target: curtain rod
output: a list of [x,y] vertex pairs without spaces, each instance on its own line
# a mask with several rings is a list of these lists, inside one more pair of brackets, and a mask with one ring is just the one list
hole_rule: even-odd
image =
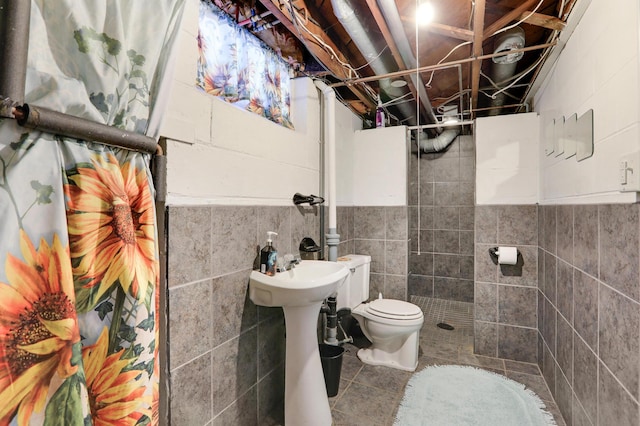
[[338,87],[349,86],[356,84],[379,80],[385,78],[392,78],[410,75],[417,72],[421,73],[431,71],[438,70],[461,64],[513,54],[517,53],[543,49],[554,46],[558,43],[556,42],[549,43],[496,53],[470,57],[465,59],[457,60],[440,64],[426,66],[412,69],[393,72],[378,76],[365,77],[347,80],[328,85],[331,87]]
[[30,24],[31,0],[0,0],[0,22],[2,30],[3,45],[0,51],[0,83],[0,117],[16,119],[19,125],[28,128],[69,137],[106,144],[132,150],[156,153],[159,146],[155,139],[139,133],[133,132],[33,105],[21,104],[24,102]]

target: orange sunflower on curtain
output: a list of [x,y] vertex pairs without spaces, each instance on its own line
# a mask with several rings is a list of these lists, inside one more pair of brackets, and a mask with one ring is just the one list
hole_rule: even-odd
[[78,165],[76,174],[68,174],[69,184],[65,185],[68,202],[68,224],[71,254],[74,264],[74,275],[84,288],[92,290],[89,304],[80,299],[78,310],[82,312],[89,310],[106,294],[111,292],[117,283],[124,292],[143,302],[147,296],[148,287],[156,282],[158,267],[155,251],[155,231],[153,198],[148,183],[148,176],[144,168],[137,168],[130,162],[121,163],[113,154],[109,153],[105,156],[95,154],[92,159],[92,167]]
[[128,426],[134,426],[145,414],[150,420],[153,416],[152,411],[153,395],[143,395],[147,392],[146,383],[142,379],[146,373],[139,370],[127,370],[133,360],[127,359],[121,359],[124,349],[108,356],[108,329],[105,328],[95,345],[84,347],[82,353],[84,364],[92,417],[95,426],[109,426],[113,425]]
[[43,412],[52,377],[57,374],[58,379],[63,380],[76,373],[78,367],[73,360],[73,347],[81,340],[74,305],[74,287],[68,248],[63,246],[58,235],[54,234],[51,246],[42,238],[37,250],[24,230],[20,230],[20,247],[24,262],[8,253],[5,268],[9,283],[0,283],[0,424],[7,424],[17,414],[18,424],[27,424],[33,412]]

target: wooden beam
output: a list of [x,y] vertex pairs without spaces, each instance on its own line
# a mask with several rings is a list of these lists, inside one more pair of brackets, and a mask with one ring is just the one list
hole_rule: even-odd
[[[482,54],[483,36],[484,32],[485,0],[476,0],[476,2],[473,19],[473,30],[474,34],[473,41],[473,56],[478,57]],[[477,105],[479,90],[480,74],[482,62],[480,61],[472,61],[471,80],[471,108],[475,109]]]
[[[407,66],[400,53],[396,43],[377,3],[376,0],[366,0],[367,4],[382,35],[397,65],[400,70],[406,70]],[[409,88],[417,102],[419,98],[418,91],[413,81],[409,76],[405,76],[404,78],[407,83]],[[429,115],[424,106],[420,102],[420,111],[425,120]],[[422,78],[419,79],[419,84],[422,84]]]
[[483,35],[483,40],[487,39],[494,35],[495,32],[503,28],[513,21],[518,20],[522,13],[530,9],[533,5],[537,4],[538,0],[527,0],[519,6],[506,14],[486,28]]
[[[348,62],[342,53],[340,48],[338,48],[324,31],[310,20],[305,23],[305,27],[309,32],[300,29],[294,24],[292,16],[286,4],[277,2],[279,0],[260,0],[263,5],[295,36],[299,39],[312,54],[337,78],[342,80],[352,78],[352,77],[341,63]],[[360,100],[371,108],[376,107],[371,99],[359,88],[355,86],[349,86],[349,88]],[[304,0],[299,0],[295,2],[301,4],[300,8],[305,10]],[[319,38],[321,42],[315,39],[314,36]]]
[[522,20],[528,24],[537,26],[552,30],[562,31],[567,24],[560,19],[552,16],[536,13],[532,13],[531,11],[527,11],[522,13],[518,20]]
[[437,23],[431,23],[425,27],[425,31],[426,30],[432,33],[449,37],[460,40],[467,41],[473,41],[473,31],[465,29]]

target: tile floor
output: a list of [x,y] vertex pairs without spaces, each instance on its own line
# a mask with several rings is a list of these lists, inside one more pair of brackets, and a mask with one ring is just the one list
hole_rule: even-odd
[[[444,365],[448,364],[471,365],[502,374],[525,385],[535,391],[545,403],[556,419],[557,424],[561,426],[565,424],[537,365],[475,355],[473,353],[473,303],[468,303],[412,296],[411,302],[421,307],[425,314],[425,321],[420,336],[421,354],[417,371],[431,365]],[[407,382],[413,373],[377,366],[372,366],[361,363],[356,356],[357,348],[369,343],[363,338],[357,338],[354,345],[346,344],[343,359],[341,379],[338,394],[330,399],[334,425],[372,426],[377,425],[392,425]],[[436,327],[439,322],[444,322],[454,327],[453,332]]]

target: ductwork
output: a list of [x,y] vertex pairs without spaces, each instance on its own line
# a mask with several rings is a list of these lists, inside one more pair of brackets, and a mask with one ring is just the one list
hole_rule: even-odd
[[[489,115],[498,115],[500,106],[504,105],[506,96],[504,92],[499,90],[508,86],[509,79],[514,75],[518,61],[523,57],[524,53],[519,52],[493,58],[491,78],[496,85],[497,93],[492,98],[491,106],[494,108],[489,111]],[[497,37],[494,43],[494,53],[507,52],[511,50],[520,49],[525,46],[525,33],[523,29],[519,27],[514,27]]]
[[432,153],[439,152],[445,149],[453,142],[460,132],[460,127],[456,127],[445,130],[435,138],[427,138],[429,137],[420,138],[419,143],[420,150],[426,153]]
[[[395,0],[377,0],[384,18],[388,26],[393,38],[397,44],[398,50],[407,69],[412,69],[417,68],[417,62],[412,48],[406,36],[403,23],[400,16]],[[428,114],[427,120],[431,123],[437,123],[436,119],[422,79],[412,73],[410,76],[418,92],[419,99]]]
[[[391,68],[393,67],[384,60],[384,55],[380,55],[379,50],[373,43],[369,35],[372,31],[364,27],[363,23],[356,14],[354,6],[350,0],[332,0],[332,6],[336,17],[347,32],[376,75],[384,75],[398,70]],[[379,80],[380,91],[387,97],[391,99],[397,98],[405,94],[406,90],[391,86],[389,78]],[[410,103],[401,103],[396,106],[404,117],[409,117],[408,123],[414,126],[416,122],[415,115],[415,110]]]

